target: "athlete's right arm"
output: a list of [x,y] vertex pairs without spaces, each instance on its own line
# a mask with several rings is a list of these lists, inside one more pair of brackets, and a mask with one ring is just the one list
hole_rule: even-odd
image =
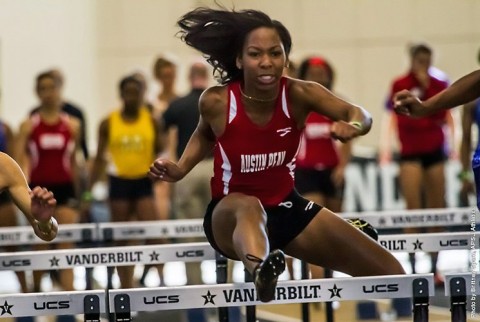
[[223,102],[220,97],[219,91],[215,88],[210,88],[205,91],[200,98],[199,105],[200,113],[199,122],[196,129],[192,134],[180,159],[177,163],[164,159],[157,159],[152,165],[150,169],[149,175],[151,179],[172,182],[178,181],[187,175],[193,167],[206,157],[212,150],[215,144],[215,135],[212,129],[212,122],[216,122],[219,118],[217,111],[224,109]]
[[456,81],[449,87],[434,96],[423,102],[410,92],[406,90],[401,91],[395,94],[394,101],[394,108],[396,112],[401,114],[418,117],[430,115],[440,110],[452,108],[462,104],[465,104],[475,99],[480,97],[480,69],[473,72],[462,77]]

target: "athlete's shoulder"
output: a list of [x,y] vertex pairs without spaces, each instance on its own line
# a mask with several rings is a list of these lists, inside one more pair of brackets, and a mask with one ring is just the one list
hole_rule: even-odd
[[201,94],[199,102],[200,113],[203,115],[208,114],[222,112],[220,111],[224,110],[228,100],[227,89],[228,87],[225,85],[217,85],[208,88]]
[[308,102],[315,97],[314,94],[324,91],[325,89],[323,86],[315,82],[310,81],[306,81],[298,79],[292,78],[287,77],[286,85],[288,90],[288,94],[290,99],[296,101],[300,100],[303,101]]

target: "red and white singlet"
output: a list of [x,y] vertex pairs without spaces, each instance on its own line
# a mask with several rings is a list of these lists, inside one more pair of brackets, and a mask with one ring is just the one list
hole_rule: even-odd
[[253,123],[247,115],[242,104],[239,81],[228,85],[228,108],[225,132],[217,140],[214,153],[214,175],[211,181],[212,197],[217,199],[234,192],[238,192],[257,197],[264,206],[277,206],[294,189],[294,180],[295,158],[298,150],[301,133],[292,117],[288,104],[288,99],[286,85],[286,79],[282,78],[280,84],[280,94],[277,100],[272,118],[266,126],[259,126]]
[[62,113],[57,124],[46,124],[41,118],[38,112],[31,116],[32,130],[28,142],[28,147],[30,155],[31,165],[30,180],[32,183],[45,185],[70,183],[73,179],[71,164],[72,156],[75,147],[74,140],[68,121],[68,115]]

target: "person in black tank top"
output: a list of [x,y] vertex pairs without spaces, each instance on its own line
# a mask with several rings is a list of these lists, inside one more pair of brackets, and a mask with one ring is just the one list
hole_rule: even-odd
[[[284,154],[247,154],[248,145],[244,145],[245,151],[236,151],[234,146],[218,146],[220,141],[228,142],[223,136],[235,122],[237,107],[241,106],[253,126],[271,136],[271,131],[281,136],[299,135],[308,114],[313,111],[322,114],[335,121],[331,128],[332,137],[344,142],[369,132],[372,121],[370,115],[365,109],[342,100],[317,83],[281,77],[287,64],[292,42],[288,30],[279,22],[256,10],[231,11],[223,9],[198,8],[179,18],[180,36],[185,43],[202,52],[213,67],[221,84],[207,89],[202,95],[199,102],[200,116],[199,123],[179,161],[174,162],[159,157],[151,166],[149,176],[154,180],[173,182],[180,180],[217,145],[214,159],[215,175],[211,182],[224,183],[224,189],[211,185],[213,198],[205,213],[204,226],[207,237],[212,246],[229,258],[242,261],[248,271],[253,275],[258,299],[266,303],[274,299],[277,279],[286,267],[283,252],[313,264],[323,266],[355,276],[397,274],[405,274],[398,260],[374,240],[327,209],[301,197],[293,188],[293,176],[288,181],[284,175],[281,185],[277,179],[266,175],[271,167],[281,167],[280,174],[295,168],[294,155],[291,160],[283,159]],[[295,128],[276,128],[270,125],[279,107]],[[227,91],[234,82],[240,85],[238,96],[241,105],[232,104],[232,95]],[[268,146],[259,135],[253,145],[281,151],[285,146]],[[280,195],[275,191],[283,191],[286,183],[292,186],[291,191]],[[234,178],[240,178],[244,185],[233,187]],[[238,159],[228,159],[228,152],[235,151]],[[261,182],[264,190],[255,190],[256,182]],[[242,135],[240,127],[234,132]],[[252,181],[248,185],[244,175]]]

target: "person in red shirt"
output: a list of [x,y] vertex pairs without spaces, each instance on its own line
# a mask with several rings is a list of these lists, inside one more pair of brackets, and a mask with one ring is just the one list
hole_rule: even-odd
[[[36,79],[36,91],[40,101],[40,108],[22,123],[20,129],[16,144],[18,159],[27,170],[30,186],[42,186],[52,191],[57,201],[57,207],[54,215],[60,224],[71,224],[79,222],[79,214],[76,208],[78,201],[77,195],[79,180],[75,155],[77,151],[80,129],[80,124],[77,118],[73,118],[62,112],[61,83],[55,73],[51,71],[47,71],[38,75]],[[74,290],[73,282],[74,278],[72,269],[60,271],[59,280],[62,288],[67,291]],[[33,271],[34,291],[40,291],[41,281],[44,271]],[[34,246],[38,249],[57,247],[61,249],[74,248],[74,244],[67,242],[63,242],[55,245],[42,245]]]
[[403,274],[404,270],[394,256],[369,237],[326,208],[300,196],[294,189],[295,159],[307,115],[314,111],[335,121],[331,128],[331,136],[344,142],[369,132],[372,121],[370,115],[365,109],[342,100],[320,85],[282,76],[287,64],[292,42],[288,31],[283,25],[262,12],[254,10],[230,11],[222,9],[198,8],[187,13],[178,21],[181,37],[185,43],[202,52],[218,74],[221,85],[210,87],[202,95],[199,102],[200,116],[199,123],[179,161],[175,162],[160,158],[151,165],[150,176],[153,180],[173,182],[180,180],[201,160],[214,150],[214,175],[211,181],[212,200],[207,208],[204,220],[204,227],[207,238],[213,247],[228,258],[241,261],[253,276],[258,299],[266,303],[274,298],[278,276],[286,269],[283,251],[292,256],[313,264],[323,266],[355,276],[393,274]]
[[[444,90],[448,85],[446,81],[434,77],[430,71],[432,59],[432,49],[425,44],[417,44],[410,48],[411,67],[407,74],[394,80],[387,103],[388,115],[387,122],[390,135],[381,135],[381,163],[387,162],[391,159],[390,155],[392,141],[391,132],[396,131],[400,145],[400,172],[399,177],[402,194],[405,199],[407,209],[434,208],[442,208],[446,207],[445,194],[445,184],[444,165],[448,154],[445,133],[445,125],[452,127],[451,115],[445,109],[426,117],[414,118],[393,113],[393,97],[396,92],[405,89],[412,91],[418,96],[425,100]],[[441,278],[437,273],[436,266],[438,253],[431,253],[432,268],[437,282],[441,284]],[[415,273],[415,254],[409,254],[413,273]],[[419,233],[420,229],[412,228],[406,228],[404,233]],[[442,231],[442,228],[428,228],[427,231],[432,232]]]
[[[307,199],[324,206],[334,212],[342,212],[344,177],[345,168],[351,158],[351,141],[339,144],[330,136],[330,131],[333,121],[323,115],[312,112],[307,118],[297,159],[297,166],[295,174],[295,185],[299,193]],[[303,60],[299,67],[298,77],[303,80],[316,82],[331,91],[334,83],[334,70],[330,63],[321,56],[313,56]],[[322,267],[310,265],[311,278],[324,278],[324,272]]]

